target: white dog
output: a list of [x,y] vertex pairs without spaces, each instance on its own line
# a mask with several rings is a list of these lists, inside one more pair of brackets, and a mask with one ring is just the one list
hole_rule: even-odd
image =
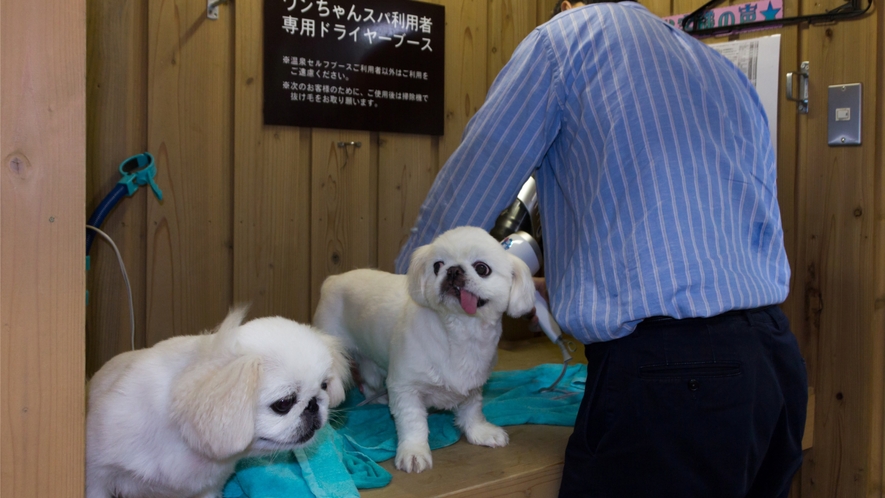
[[510,439],[504,430],[488,422],[482,413],[482,389],[497,359],[497,346],[502,330],[502,313],[516,317],[530,313],[534,303],[534,287],[529,268],[518,258],[507,253],[495,239],[481,228],[461,227],[448,231],[413,253],[407,275],[396,275],[375,270],[361,269],[330,277],[323,284],[314,324],[331,334],[343,339],[359,368],[364,393],[368,399],[387,390],[391,412],[395,420],[398,442],[395,466],[407,472],[420,472],[432,466],[428,437],[427,408],[452,409],[457,423],[470,443],[494,447],[505,446]]
[[237,460],[245,456],[272,453],[307,445],[328,418],[328,408],[342,402],[349,377],[349,364],[340,340],[282,317],[260,318],[241,325],[247,310],[241,308],[233,310],[213,334],[182,336],[167,339],[150,348],[119,354],[104,365],[90,381],[87,419],[86,498],[133,497],[220,497],[223,485],[234,470]]

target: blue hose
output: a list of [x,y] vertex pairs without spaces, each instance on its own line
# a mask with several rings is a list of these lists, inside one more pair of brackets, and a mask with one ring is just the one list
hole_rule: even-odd
[[[101,202],[93,212],[86,224],[98,228],[100,228],[107,216],[120,200],[128,195],[128,189],[126,185],[118,183],[111,191]],[[86,229],[86,255],[88,255],[96,234],[94,231]]]

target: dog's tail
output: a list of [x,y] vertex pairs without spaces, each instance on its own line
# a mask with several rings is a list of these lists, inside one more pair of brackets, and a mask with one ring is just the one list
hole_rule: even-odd
[[344,315],[344,299],[339,288],[340,284],[338,276],[333,275],[326,278],[321,287],[320,297],[312,324],[317,328],[330,335],[338,338],[343,341],[344,345],[347,350],[352,350],[354,346],[347,333],[342,329],[344,326],[342,322]]
[[236,337],[235,332],[245,320],[250,307],[250,304],[238,304],[231,307],[229,313],[225,318],[212,333],[215,337],[211,344],[210,348],[233,348],[236,343]]
[[221,333],[225,331],[233,330],[237,328],[242,324],[246,317],[250,308],[250,304],[246,303],[241,303],[231,307],[227,316],[217,328],[215,332]]

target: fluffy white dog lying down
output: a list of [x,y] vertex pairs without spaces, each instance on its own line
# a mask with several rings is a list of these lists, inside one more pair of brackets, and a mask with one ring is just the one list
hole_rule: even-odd
[[413,253],[407,275],[397,275],[370,269],[356,270],[328,278],[323,285],[314,324],[331,334],[341,338],[359,367],[364,394],[369,398],[387,389],[391,413],[395,420],[398,438],[395,466],[407,472],[420,472],[433,466],[428,439],[427,407],[455,410],[456,422],[470,443],[494,447],[505,446],[509,440],[504,430],[488,422],[482,413],[482,389],[497,359],[497,346],[502,330],[503,313],[516,317],[530,313],[534,303],[534,287],[529,268],[518,258],[507,253],[495,239],[481,228],[461,227],[450,230]]
[[309,444],[315,434],[327,421],[329,408],[341,402],[349,379],[349,365],[340,340],[281,317],[260,318],[241,325],[247,310],[241,308],[233,310],[213,334],[173,337],[150,348],[119,354],[104,365],[90,381],[87,419],[86,498],[185,497],[220,497],[225,480],[234,472],[235,462],[245,456],[287,450]]

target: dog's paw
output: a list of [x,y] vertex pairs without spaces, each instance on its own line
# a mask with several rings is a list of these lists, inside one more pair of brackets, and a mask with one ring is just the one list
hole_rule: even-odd
[[427,469],[432,468],[432,459],[430,449],[426,441],[422,443],[405,443],[398,446],[395,461],[395,465],[397,469],[410,473],[419,473]]
[[505,447],[509,442],[509,436],[505,430],[488,422],[482,422],[471,427],[464,432],[469,443],[476,445],[481,445],[491,447]]

